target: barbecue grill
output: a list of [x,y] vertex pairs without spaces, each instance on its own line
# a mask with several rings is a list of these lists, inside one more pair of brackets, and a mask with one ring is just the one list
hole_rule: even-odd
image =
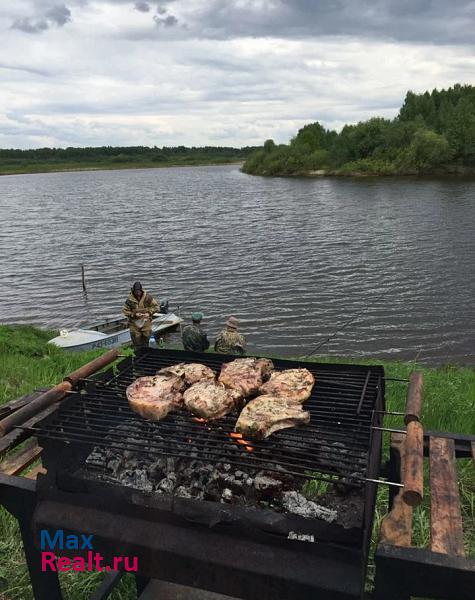
[[[312,416],[308,426],[282,430],[263,441],[240,440],[233,435],[236,414],[208,424],[184,411],[173,413],[159,423],[147,422],[130,410],[124,390],[138,377],[152,375],[159,369],[180,362],[200,362],[219,372],[221,364],[237,357],[149,349],[134,357],[129,357],[96,378],[83,381],[82,389],[71,392],[58,409],[30,430],[43,448],[43,464],[48,474],[38,477],[38,498],[33,527],[35,534],[44,529],[94,534],[94,548],[106,558],[115,554],[138,557],[140,577],[154,577],[244,598],[310,598],[346,599],[361,598],[374,511],[376,487],[381,458],[381,423],[384,406],[384,372],[382,367],[309,363],[274,359],[276,370],[306,366],[317,380],[305,407]],[[158,460],[165,458],[188,464],[222,465],[231,472],[264,473],[299,487],[309,480],[324,481],[338,490],[338,517],[332,521],[310,518],[261,504],[225,503],[146,490],[112,481],[100,460],[94,459],[102,453],[126,453]]]

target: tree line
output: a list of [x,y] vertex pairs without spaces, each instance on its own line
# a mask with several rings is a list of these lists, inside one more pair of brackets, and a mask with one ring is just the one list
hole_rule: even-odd
[[270,139],[247,159],[243,168],[244,172],[262,175],[283,175],[306,174],[320,170],[342,174],[362,173],[373,174],[393,174],[428,173],[436,171],[463,172],[475,167],[475,86],[457,84],[449,89],[418,94],[408,91],[397,117],[392,120],[376,117],[354,125],[345,125],[340,133],[326,129],[318,122],[305,125],[287,145],[277,145]]
[[125,147],[103,146],[101,147],[78,147],[29,149],[25,150],[17,149],[0,149],[0,166],[18,166],[27,165],[31,166],[37,163],[45,164],[78,163],[151,163],[200,162],[242,160],[246,159],[257,147],[246,147],[240,148],[203,146],[205,147],[189,147],[183,146],[171,147],[123,146]]

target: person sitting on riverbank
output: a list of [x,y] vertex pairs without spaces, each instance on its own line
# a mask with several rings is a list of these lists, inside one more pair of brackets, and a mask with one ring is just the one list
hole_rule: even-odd
[[135,282],[132,287],[123,307],[122,313],[127,317],[132,341],[135,350],[148,347],[152,331],[152,320],[153,314],[160,311],[157,301],[148,293],[143,289],[141,282]]
[[207,334],[202,330],[201,323],[204,314],[200,312],[195,312],[191,314],[192,323],[187,325],[183,328],[182,335],[182,341],[184,349],[188,351],[203,352],[209,348],[210,344],[209,340],[207,338]]
[[244,355],[246,344],[244,336],[238,332],[239,320],[232,316],[227,320],[225,329],[217,336],[214,346],[214,350],[217,352],[229,354],[235,354]]

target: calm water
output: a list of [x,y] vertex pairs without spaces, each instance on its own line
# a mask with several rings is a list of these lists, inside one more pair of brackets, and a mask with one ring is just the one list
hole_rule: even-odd
[[[0,296],[1,322],[33,323],[51,327],[68,327],[118,313],[132,282],[138,279],[159,299],[168,298],[174,310],[179,303],[184,317],[197,308],[205,312],[208,332],[213,336],[230,313],[240,318],[251,351],[295,355],[306,353],[355,315],[360,317],[320,351],[333,354],[419,360],[426,363],[461,362],[475,364],[475,181],[450,179],[262,179],[241,174],[236,166],[123,171],[101,171],[0,177],[0,274],[3,286]],[[80,263],[85,263],[89,295],[82,294]]]

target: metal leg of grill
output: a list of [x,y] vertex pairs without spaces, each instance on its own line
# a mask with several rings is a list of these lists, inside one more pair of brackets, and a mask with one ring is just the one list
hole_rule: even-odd
[[404,579],[401,580],[401,576],[395,576],[394,572],[390,568],[386,569],[382,565],[378,565],[376,572],[375,586],[374,589],[373,600],[410,600],[410,596],[404,586]]
[[147,587],[151,580],[150,578],[138,575],[136,575],[135,578],[136,587],[137,591],[137,597],[139,598],[145,589]]
[[24,550],[35,600],[62,600],[62,594],[57,573],[53,571],[42,571],[42,565],[41,552],[34,546],[31,525],[36,502],[36,485],[34,481],[23,478],[0,475],[0,502],[18,521],[22,538]]
[[57,573],[53,571],[43,571],[41,568],[41,552],[36,549],[33,544],[33,538],[30,526],[31,520],[31,514],[30,517],[19,519],[20,529],[32,587],[35,600],[62,600],[63,598]]

